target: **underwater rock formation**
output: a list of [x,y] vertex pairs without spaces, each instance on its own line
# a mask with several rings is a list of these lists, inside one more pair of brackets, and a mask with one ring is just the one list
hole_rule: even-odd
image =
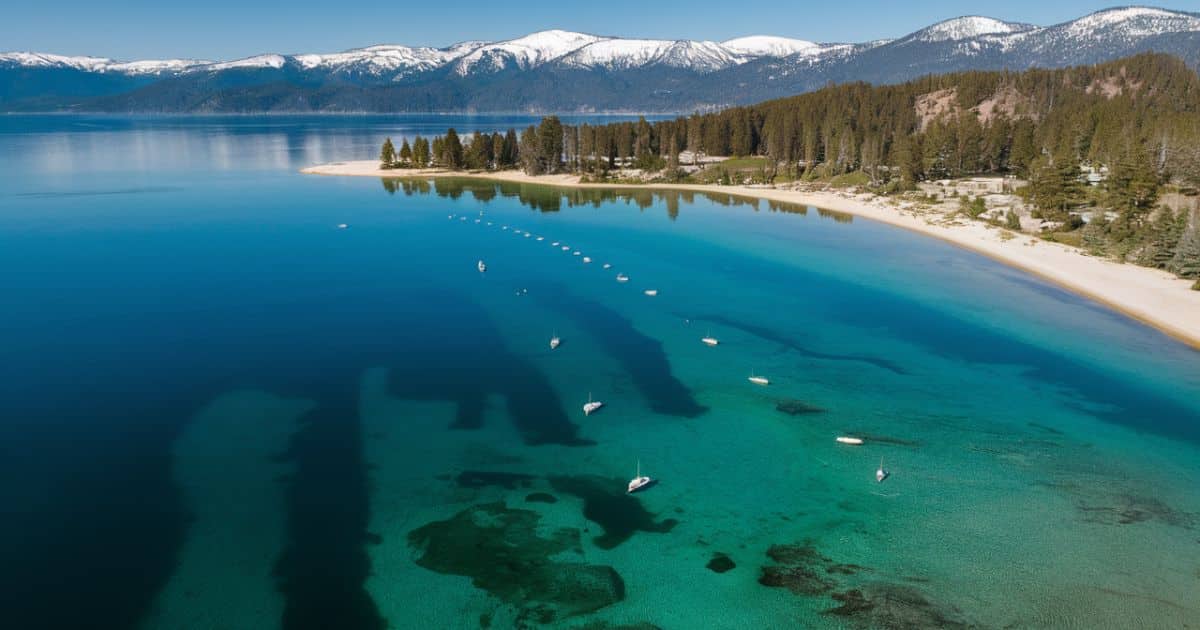
[[716,573],[724,573],[736,567],[736,563],[726,554],[721,552],[715,552],[712,557],[706,565],[708,569]]
[[501,600],[519,608],[519,618],[538,623],[549,623],[558,619],[592,612],[622,600],[626,594],[622,577],[611,566],[590,564],[561,559],[566,552],[582,553],[579,529],[559,528],[542,537],[537,533],[541,515],[531,510],[507,508],[502,501],[470,507],[445,520],[432,522],[411,531],[408,536],[410,544],[420,550],[417,565],[436,572],[470,577],[473,584]]

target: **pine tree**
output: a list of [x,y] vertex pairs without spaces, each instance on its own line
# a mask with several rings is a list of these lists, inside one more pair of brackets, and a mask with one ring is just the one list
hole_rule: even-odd
[[561,167],[564,149],[563,126],[557,116],[548,116],[543,118],[537,130],[538,140],[538,157],[541,162],[540,172],[549,173],[558,173]]
[[408,167],[412,165],[413,153],[410,145],[407,139],[404,139],[399,153],[399,161],[401,166]]
[[415,166],[419,168],[424,168],[430,165],[430,148],[428,140],[419,135],[414,137],[413,148],[413,161]]
[[1189,278],[1200,278],[1200,210],[1193,210],[1190,214],[1189,223],[1175,248],[1175,253],[1168,266],[1169,270],[1182,277]]
[[454,128],[449,128],[442,142],[442,165],[446,168],[453,170],[461,169],[464,164],[463,148],[457,132]]
[[382,146],[380,156],[380,165],[382,169],[389,169],[394,168],[396,156],[394,146],[389,136],[387,137]]

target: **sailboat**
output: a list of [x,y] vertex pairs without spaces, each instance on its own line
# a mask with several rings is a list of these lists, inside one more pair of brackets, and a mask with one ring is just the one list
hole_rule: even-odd
[[593,401],[591,393],[589,393],[589,402],[583,405],[583,410],[586,416],[602,407],[604,403],[600,401]]
[[890,472],[884,469],[882,456],[881,458],[880,465],[876,472],[876,476],[877,482],[882,482],[890,476]]
[[560,346],[561,341],[560,337],[555,333],[554,333],[551,338],[549,342],[549,346],[551,350],[555,349]]
[[720,343],[715,337],[712,337],[709,331],[701,340],[703,343],[709,346],[716,346]]
[[481,273],[486,271],[487,267],[483,260],[479,260],[477,263],[477,267],[479,271]]
[[642,476],[640,472],[640,461],[638,459],[636,476],[628,484],[627,493],[632,493],[647,486],[652,483],[653,480],[647,476]]
[[770,381],[766,377],[758,376],[754,375],[753,370],[750,377],[747,379],[752,383],[765,386],[770,384]]

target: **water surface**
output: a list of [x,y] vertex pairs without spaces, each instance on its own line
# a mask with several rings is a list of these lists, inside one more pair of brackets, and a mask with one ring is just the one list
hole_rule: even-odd
[[[413,181],[300,176],[298,168],[313,163],[371,156],[383,135],[524,126],[520,117],[9,117],[0,120],[0,262],[6,271],[0,325],[0,545],[1,605],[18,627],[262,628],[575,627],[593,624],[740,628],[934,625],[1179,627],[1200,616],[1195,594],[1200,586],[1200,354],[1124,316],[980,256],[891,227],[830,212],[690,193],[571,190],[461,180]],[[622,492],[638,461],[660,483],[633,497]],[[607,405],[591,417],[580,411],[590,394]],[[837,435],[864,436],[862,448],[839,446]],[[769,376],[769,388],[748,383],[750,373]],[[881,458],[893,477],[874,482]]]

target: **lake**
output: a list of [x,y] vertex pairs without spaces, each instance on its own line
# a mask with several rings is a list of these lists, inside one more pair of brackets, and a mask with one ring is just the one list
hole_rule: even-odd
[[[523,116],[372,116],[182,117],[0,116],[0,267],[4,268],[0,376],[0,605],[13,628],[682,628],[1007,626],[1182,627],[1200,616],[1200,353],[1111,310],[973,253],[889,226],[823,210],[696,193],[560,189],[459,179],[425,181],[305,176],[297,169],[314,163],[373,157],[383,137],[529,125]],[[638,469],[657,483],[632,496],[624,489]],[[840,445],[837,436],[861,437],[862,446]],[[585,417],[589,398],[606,404]]]

